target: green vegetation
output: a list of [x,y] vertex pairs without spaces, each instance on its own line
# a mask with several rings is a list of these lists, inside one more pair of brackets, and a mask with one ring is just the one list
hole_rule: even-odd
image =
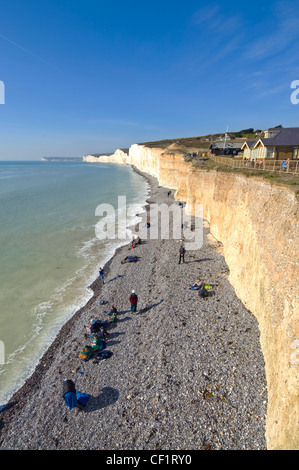
[[[145,145],[151,148],[157,147],[158,148],[165,148],[172,144],[181,145],[188,149],[197,149],[202,151],[206,150],[210,147],[211,143],[215,142],[219,137],[223,137],[225,134],[225,132],[221,133],[211,134],[193,137],[185,137],[160,140],[161,141],[153,141],[140,143],[140,145]],[[254,128],[249,128],[234,132],[229,132],[230,136],[237,141],[254,140],[258,140],[258,139],[263,131],[259,130],[254,130]]]
[[205,137],[190,137],[192,138],[169,139],[159,141],[145,142],[138,144],[143,145],[150,148],[161,148],[163,149],[167,147],[172,144],[177,144],[178,146],[182,146],[188,149],[192,148],[193,149],[203,149],[208,150],[211,144],[215,140],[205,140]]

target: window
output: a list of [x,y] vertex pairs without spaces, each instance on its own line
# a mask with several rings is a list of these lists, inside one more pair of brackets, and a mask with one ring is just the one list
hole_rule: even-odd
[[266,154],[266,147],[263,147],[261,146],[256,149],[257,153],[256,151],[256,158],[261,159],[261,158],[265,158]]
[[267,158],[273,158],[274,156],[274,147],[268,147],[267,150]]
[[293,159],[299,159],[299,148],[294,148],[293,153]]

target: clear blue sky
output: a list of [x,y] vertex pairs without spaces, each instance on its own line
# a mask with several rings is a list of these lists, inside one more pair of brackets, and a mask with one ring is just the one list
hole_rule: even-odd
[[87,153],[111,152],[120,147],[127,147],[134,143],[167,138],[194,136],[225,131],[227,126],[231,132],[247,128],[263,129],[281,124],[285,127],[299,126],[299,106],[291,103],[291,82],[299,79],[299,14],[298,1],[232,1],[209,3],[205,1],[165,1],[137,2],[133,1],[71,0],[2,0],[0,7],[0,80],[5,84],[5,103],[0,105],[0,160],[39,159],[43,156],[81,156]]

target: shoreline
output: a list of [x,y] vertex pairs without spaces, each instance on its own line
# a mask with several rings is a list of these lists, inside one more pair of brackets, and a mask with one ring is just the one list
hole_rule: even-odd
[[[73,183],[79,181],[85,186],[87,180],[86,195],[82,199],[81,206],[72,196],[68,200],[69,211],[59,210],[60,216],[59,221],[51,222],[42,213],[43,226],[38,228],[33,227],[22,233],[22,242],[27,249],[19,260],[16,256],[19,250],[13,248],[12,242],[3,240],[1,258],[9,264],[2,273],[3,282],[1,296],[3,300],[2,331],[1,337],[4,351],[1,369],[0,411],[34,372],[41,359],[53,342],[62,327],[80,308],[84,307],[93,294],[91,286],[97,277],[98,266],[105,264],[110,260],[117,248],[129,240],[122,239],[100,240],[95,231],[99,219],[93,212],[101,201],[102,187],[99,196],[95,196],[100,178],[116,180],[128,182],[121,193],[126,194],[127,204],[136,204],[127,223],[133,225],[137,218],[133,214],[143,211],[148,195],[148,186],[145,179],[136,174],[130,166],[117,169],[113,164],[105,164],[105,168],[80,162],[72,165],[75,169],[68,170],[68,166],[64,165],[63,174],[69,174]],[[56,200],[64,201],[64,181],[59,178],[59,195],[55,196]],[[53,163],[52,171],[41,172],[52,182],[52,173],[58,171],[58,165]],[[9,319],[12,315],[18,330],[11,329]],[[20,229],[25,231],[28,218],[20,221]],[[10,169],[17,178],[22,174],[19,166],[15,171]],[[39,170],[32,170],[32,166],[28,166],[29,175]],[[108,192],[106,202],[113,201],[113,191],[111,200]],[[78,208],[72,217],[72,205]],[[19,276],[23,277],[21,284],[16,281]],[[29,258],[30,249],[35,253]],[[26,179],[24,187],[31,181]],[[34,207],[34,199],[29,199]],[[3,222],[8,212],[6,208]],[[37,240],[34,246],[31,240]],[[130,226],[127,237],[130,237]],[[1,235],[6,234],[3,228]],[[44,197],[43,191],[40,197]]]
[[[212,448],[265,449],[265,379],[263,357],[261,352],[257,322],[236,297],[226,278],[227,268],[222,255],[206,241],[200,256],[193,252],[186,255],[189,260],[186,265],[178,266],[177,257],[178,242],[170,240],[147,240],[135,252],[142,259],[135,264],[120,266],[120,260],[128,254],[128,244],[119,247],[104,267],[107,282],[103,286],[98,278],[89,287],[93,292],[91,299],[68,320],[42,358],[32,375],[14,395],[0,414],[0,444],[6,449],[178,449],[199,449],[207,445]],[[112,350],[114,356],[96,365],[89,361],[83,364],[77,356],[84,345],[83,328],[92,314],[104,320],[107,307],[99,307],[98,298],[102,294],[115,304],[120,313],[118,322],[112,330],[111,336],[122,337],[122,341],[108,340],[107,349]],[[80,390],[93,396],[86,410],[74,418],[66,408],[61,397],[61,380],[72,378]],[[188,285],[198,277],[198,266],[223,291],[206,300],[197,299],[194,292],[188,290]],[[145,204],[145,215],[151,201],[168,203],[167,188],[160,188],[156,179],[131,167],[146,179],[151,188]],[[133,285],[140,296],[141,309],[134,316],[128,310],[128,296]],[[90,436],[87,443],[78,429],[72,430],[72,420],[78,420],[82,429]],[[237,322],[242,330],[242,342],[234,329]],[[96,429],[100,424],[104,433],[100,436]],[[243,355],[243,340],[248,348]],[[206,318],[206,306],[212,310]],[[180,276],[185,269],[186,279]],[[253,356],[248,360],[248,349]],[[209,267],[212,260],[216,267]],[[100,386],[103,393],[97,395]],[[17,437],[13,429],[19,429]],[[239,396],[234,395],[237,387]],[[96,422],[91,425],[90,417]]]
[[[1,413],[7,411],[11,406],[19,401],[23,401],[25,394],[27,399],[27,393],[34,388],[39,380],[39,376],[45,372],[45,367],[43,364],[49,364],[49,360],[53,358],[53,353],[51,350],[56,348],[66,334],[66,330],[72,327],[73,322],[75,322],[77,317],[84,312],[84,311],[92,306],[98,295],[100,296],[102,284],[97,276],[86,288],[91,290],[92,294],[90,298],[82,307],[75,311],[71,317],[64,324],[57,333],[54,339],[47,349],[42,355],[37,364],[34,370],[21,386],[14,392],[8,402],[0,407],[0,438],[1,436]],[[124,247],[128,246],[130,242],[128,242],[118,247],[108,261],[103,266],[106,276],[109,272],[109,268],[111,264],[113,257],[117,255]],[[149,186],[149,192],[143,206],[145,210],[149,203],[147,202],[151,191],[151,182],[149,178],[132,165],[131,169],[144,178],[147,182]]]

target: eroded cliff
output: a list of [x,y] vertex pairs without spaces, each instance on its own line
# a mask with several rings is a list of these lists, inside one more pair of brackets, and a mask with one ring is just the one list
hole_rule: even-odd
[[84,155],[83,157],[83,161],[91,163],[98,163],[96,162],[105,163],[112,163],[127,164],[128,154],[122,150],[118,149],[117,149],[114,154],[110,155],[103,155],[99,156],[89,155]]
[[259,178],[251,178],[233,173],[200,170],[185,161],[181,152],[173,146],[167,149],[151,148],[135,144],[129,150],[129,154],[123,155],[118,151],[112,156],[97,160],[103,162],[129,164],[158,178],[160,185],[174,189],[176,199],[186,202],[186,211],[192,214],[195,204],[202,204],[203,216],[209,223],[211,232],[223,245],[223,253],[230,270],[230,281],[234,287],[238,296],[258,320],[261,334],[261,343],[264,355],[268,390],[268,404],[266,434],[268,449],[299,449],[298,419],[299,361],[298,330],[298,288],[299,270],[298,266],[299,218],[298,202],[294,193],[286,188],[275,186]]
[[187,202],[189,206],[194,202],[203,204],[203,217],[210,222],[211,233],[222,242],[224,255],[230,270],[230,281],[234,287],[238,296],[258,320],[261,333],[261,343],[265,361],[268,390],[267,439],[269,449],[298,449],[298,357],[296,353],[298,334],[298,287],[299,271],[298,266],[299,218],[298,203],[293,192],[274,186],[259,179],[248,178],[232,174],[191,170],[183,189],[183,193],[187,192]]

